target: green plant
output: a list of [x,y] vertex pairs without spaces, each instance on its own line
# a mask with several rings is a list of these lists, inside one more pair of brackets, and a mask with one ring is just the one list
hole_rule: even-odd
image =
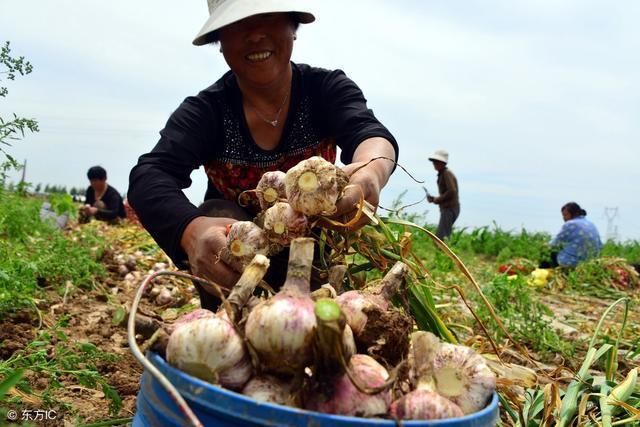
[[[34,395],[41,399],[47,406],[52,407],[59,404],[54,392],[63,386],[61,381],[63,377],[71,377],[81,386],[93,388],[100,388],[109,401],[110,410],[113,415],[122,408],[122,402],[116,390],[112,388],[100,374],[97,368],[97,362],[106,362],[115,363],[119,360],[119,356],[101,351],[93,344],[89,342],[70,342],[62,329],[66,326],[67,319],[63,318],[50,329],[39,331],[37,337],[24,348],[16,352],[8,359],[0,362],[0,377],[12,382],[18,389],[26,393]],[[16,372],[27,369],[38,377],[46,379],[47,385],[43,391],[37,393],[31,386],[27,377],[16,378]],[[13,403],[20,403],[18,398],[8,399]],[[0,394],[0,403],[3,400]]]
[[76,214],[77,212],[76,206],[73,200],[71,195],[64,193],[55,193],[50,195],[49,196],[49,200],[54,210],[58,215],[67,214],[71,216]]
[[35,299],[42,294],[44,288],[51,287],[63,290],[68,282],[75,286],[91,287],[95,278],[105,274],[104,267],[99,263],[106,244],[97,234],[93,227],[87,226],[72,232],[68,236],[39,219],[40,200],[20,196],[0,190],[0,315],[34,305]]
[[[509,276],[502,274],[494,277],[492,281],[483,287],[483,292],[508,330],[518,342],[537,352],[542,356],[551,356],[557,352],[570,357],[575,351],[574,343],[568,343],[557,334],[550,326],[549,316],[553,315],[550,309],[537,299],[532,289],[527,286],[525,277],[519,275]],[[482,322],[486,325],[488,330],[494,331],[496,340],[504,338],[500,329],[495,326],[495,321],[483,304],[478,304],[477,313]]]

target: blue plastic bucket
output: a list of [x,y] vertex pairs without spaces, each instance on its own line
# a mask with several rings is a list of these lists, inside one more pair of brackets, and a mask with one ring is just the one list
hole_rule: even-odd
[[[207,426],[309,426],[317,427],[376,426],[397,427],[397,423],[391,420],[364,418],[330,415],[267,403],[261,403],[237,393],[224,389],[190,376],[168,365],[161,357],[154,353],[149,353],[151,364],[158,368],[177,389],[203,424]],[[157,427],[184,426],[188,422],[170,396],[162,386],[150,373],[145,371],[142,376],[140,389],[137,399],[137,409],[133,422],[133,427]],[[499,415],[497,394],[495,394],[487,407],[481,411],[464,417],[442,420],[401,422],[404,427],[492,427],[497,423]]]

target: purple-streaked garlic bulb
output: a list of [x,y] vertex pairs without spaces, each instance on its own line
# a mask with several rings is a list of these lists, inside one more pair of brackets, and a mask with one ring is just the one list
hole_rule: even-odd
[[253,369],[250,356],[245,345],[243,337],[239,335],[233,323],[241,308],[263,277],[269,265],[269,259],[262,255],[256,255],[246,268],[231,292],[228,299],[233,310],[229,314],[223,307],[212,317],[205,313],[194,314],[195,319],[187,319],[175,327],[169,338],[166,350],[166,357],[169,364],[189,374],[209,382],[234,390],[240,390],[252,375]]
[[347,321],[357,339],[363,331],[368,319],[365,309],[371,307],[376,307],[382,310],[388,310],[391,304],[390,300],[398,291],[404,278],[408,272],[408,267],[403,263],[398,261],[389,271],[378,285],[372,288],[368,288],[362,291],[356,290],[348,291],[341,294],[336,299],[347,317]]
[[265,172],[258,183],[256,187],[257,196],[262,210],[269,208],[282,199],[286,199],[285,182],[285,173],[281,171],[273,171],[269,172]]
[[390,415],[396,420],[420,420],[443,419],[463,416],[463,412],[458,405],[437,393],[433,377],[432,359],[440,344],[439,339],[433,334],[418,330],[411,335],[411,347],[409,357],[412,373],[416,384],[413,390],[392,403],[390,407]]
[[[226,250],[222,251],[221,255],[224,262],[235,261],[244,268],[253,258],[257,254],[268,255],[269,249],[269,241],[266,233],[257,225],[250,221],[237,221],[230,226],[227,236]],[[229,263],[233,266],[235,263]]]
[[314,312],[314,303],[310,297],[310,278],[313,258],[314,240],[310,238],[299,238],[292,241],[290,251],[287,275],[284,285],[276,295],[253,308],[248,317],[245,328],[245,334],[251,346],[255,351],[262,366],[266,372],[294,375],[300,374],[311,361],[313,354],[313,340],[316,323]]
[[309,231],[309,225],[307,217],[303,214],[295,210],[286,202],[277,202],[265,211],[263,217],[263,227],[270,241],[278,245],[287,246],[296,238],[307,236]]
[[[305,405],[307,409],[325,413],[361,417],[373,417],[386,415],[392,398],[390,390],[384,390],[372,395],[363,393],[357,389],[346,373],[332,380],[330,387],[332,391],[329,395],[313,394],[306,399]],[[356,354],[349,359],[349,369],[358,382],[366,388],[375,389],[384,386],[389,377],[388,373],[385,368],[368,355]]]
[[299,407],[299,399],[294,389],[293,382],[288,378],[283,379],[273,375],[263,374],[252,378],[245,386],[242,390],[242,394],[251,398],[257,401],[290,406]]
[[[332,414],[358,416],[378,416],[386,413],[391,400],[390,390],[376,390],[385,385],[388,375],[387,370],[369,356],[355,354],[355,347],[349,333],[345,336],[345,332],[350,331],[339,305],[333,299],[326,298],[316,301],[315,310],[317,327],[315,341],[315,357],[314,370],[305,391],[305,408]],[[365,393],[359,390],[371,392]]]

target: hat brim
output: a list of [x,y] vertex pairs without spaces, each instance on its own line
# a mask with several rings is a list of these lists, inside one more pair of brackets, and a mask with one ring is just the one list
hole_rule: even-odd
[[447,162],[448,161],[442,158],[433,157],[429,157],[428,160],[433,161],[438,161],[442,162],[446,164]]
[[280,13],[293,12],[298,14],[299,22],[305,24],[315,21],[315,16],[306,8],[300,6],[306,2],[299,0],[254,0],[252,1],[227,1],[218,6],[214,12],[210,16],[194,39],[192,43],[197,46],[205,45],[209,43],[209,35],[223,27],[251,16],[266,13]]

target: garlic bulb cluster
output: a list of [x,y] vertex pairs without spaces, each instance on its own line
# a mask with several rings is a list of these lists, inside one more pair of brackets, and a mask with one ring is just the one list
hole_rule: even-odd
[[389,376],[385,368],[369,355],[356,354],[355,345],[344,315],[339,306],[334,300],[326,298],[318,300],[315,304],[317,327],[315,342],[315,352],[314,373],[305,400],[305,408],[332,414],[369,417],[382,415],[387,413],[391,399],[391,391],[384,389],[367,394],[358,388],[375,389],[384,385]]

